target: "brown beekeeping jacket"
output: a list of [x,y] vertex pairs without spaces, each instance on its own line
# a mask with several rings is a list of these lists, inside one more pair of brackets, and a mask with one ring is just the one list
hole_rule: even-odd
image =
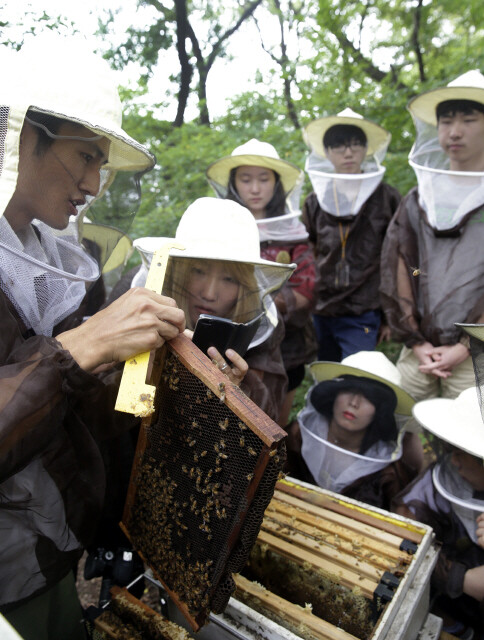
[[424,210],[418,205],[418,192],[415,187],[403,200],[387,232],[382,253],[381,280],[381,294],[384,313],[394,338],[405,343],[409,347],[427,341],[435,346],[456,344],[461,339],[461,331],[454,326],[454,322],[482,322],[481,317],[484,313],[484,255],[482,249],[484,242],[484,207],[469,213],[456,229],[444,232],[437,232],[429,226]]
[[[352,316],[360,315],[364,312],[381,308],[379,292],[380,278],[380,257],[383,240],[390,221],[399,204],[400,196],[396,189],[385,183],[381,183],[365,203],[356,216],[339,219],[320,208],[315,192],[311,193],[304,202],[302,219],[308,231],[310,240],[314,248],[316,264],[315,313],[326,317]],[[341,259],[341,242],[339,222],[342,226],[343,236],[348,231],[346,250],[346,259],[349,265],[349,287],[339,288],[335,286],[336,266]]]
[[1,289],[0,291],[0,607],[3,611],[47,590],[71,571],[82,554],[84,546],[89,543],[102,509],[105,492],[105,473],[99,443],[134,425],[134,417],[113,412],[120,373],[116,372],[104,381],[82,370],[55,338],[38,336],[26,331],[17,313]]

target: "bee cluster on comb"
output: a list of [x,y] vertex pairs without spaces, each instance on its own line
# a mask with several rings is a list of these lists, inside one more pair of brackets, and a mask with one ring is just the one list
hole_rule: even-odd
[[223,610],[236,586],[231,574],[242,569],[258,534],[265,510],[271,498],[284,461],[284,432],[223,375],[197,347],[181,336],[163,347],[157,378],[155,415],[143,422],[122,525],[129,538],[195,630],[204,623],[210,611],[219,612]]

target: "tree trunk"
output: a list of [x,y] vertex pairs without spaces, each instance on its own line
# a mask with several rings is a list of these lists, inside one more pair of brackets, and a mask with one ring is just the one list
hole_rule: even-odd
[[186,4],[186,0],[175,0],[176,20],[176,28],[177,40],[176,45],[181,68],[179,84],[177,112],[174,122],[174,127],[181,127],[184,121],[184,115],[190,91],[190,84],[193,73],[193,69],[186,50],[186,40],[188,37],[189,25]]

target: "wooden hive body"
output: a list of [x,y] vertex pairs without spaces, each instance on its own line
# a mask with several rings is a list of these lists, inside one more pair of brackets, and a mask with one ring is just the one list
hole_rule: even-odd
[[[420,563],[433,542],[433,535],[429,528],[388,513],[288,479],[277,484],[273,499],[266,510],[261,529],[243,574],[236,577],[237,588],[236,597],[251,608],[286,628],[297,637],[312,640],[367,640],[381,634],[381,629],[388,623],[383,619],[396,613],[395,603],[416,573],[415,555]],[[437,558],[435,549],[431,558]]]

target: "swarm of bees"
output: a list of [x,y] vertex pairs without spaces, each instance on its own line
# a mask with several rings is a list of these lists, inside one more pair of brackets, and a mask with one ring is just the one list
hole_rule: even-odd
[[[156,394],[158,409],[149,430],[145,448],[131,480],[132,486],[131,498],[125,509],[123,524],[135,547],[165,586],[183,602],[194,619],[203,621],[210,611],[223,610],[234,588],[231,573],[241,569],[256,538],[265,509],[271,497],[283,460],[276,449],[270,451],[256,434],[193,374],[181,364],[175,354],[168,354]],[[254,493],[253,482],[258,487]]]

